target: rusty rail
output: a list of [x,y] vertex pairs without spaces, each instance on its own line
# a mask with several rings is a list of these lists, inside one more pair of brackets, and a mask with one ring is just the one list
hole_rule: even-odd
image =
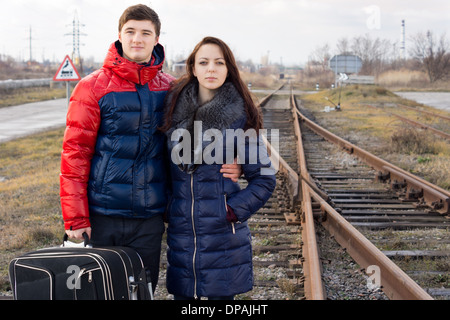
[[271,98],[276,92],[282,89],[285,84],[281,84],[280,86],[268,95],[263,98],[259,103],[259,107],[264,107],[264,106]]
[[[395,300],[432,300],[432,297],[427,293],[394,263],[388,258],[355,228],[336,211],[327,202],[320,194],[315,191],[317,188],[312,187],[314,184],[307,171],[305,164],[300,132],[300,127],[298,126],[299,137],[298,142],[300,167],[301,173],[300,173],[302,196],[302,208],[305,213],[303,218],[309,218],[309,208],[311,204],[311,199],[320,204],[322,213],[321,223],[335,238],[338,243],[345,248],[355,261],[363,267],[376,266],[380,268],[381,288],[389,298]],[[307,264],[310,265],[308,272],[315,272],[316,276],[310,276],[310,296],[306,298],[315,299],[320,299],[324,297],[317,293],[320,286],[317,279],[320,274],[320,268],[311,261]],[[294,113],[299,115],[302,120],[306,119],[298,110],[294,96],[291,93],[291,106]],[[349,146],[341,138],[340,143],[347,147]],[[309,257],[305,257],[305,260],[314,258],[315,252]],[[363,155],[370,158],[368,152],[362,152]],[[321,131],[320,127],[315,125],[316,130]],[[313,239],[307,239],[309,245]],[[305,294],[307,288],[305,278]],[[300,122],[296,121],[297,126]],[[309,251],[314,250],[310,248]]]
[[[446,139],[450,140],[450,134],[434,128],[433,127],[423,123],[409,119],[409,118],[402,116],[398,114],[387,111],[385,111],[387,114],[395,117],[402,121],[410,124],[418,128],[429,131],[433,134],[440,136]],[[426,114],[432,116],[441,118],[446,120],[450,120],[450,118],[448,117],[422,110],[420,110],[410,107],[402,105],[397,104],[399,107],[415,111],[417,112]],[[366,105],[368,106],[375,109],[379,109],[378,107],[371,105]]]
[[427,130],[434,134],[442,137],[446,139],[450,140],[450,134],[447,133],[427,125],[420,122],[415,121],[402,116],[394,113],[390,113],[391,115],[396,117],[402,121],[424,130]]
[[415,111],[419,113],[427,114],[428,115],[433,117],[437,117],[445,120],[450,121],[450,117],[444,115],[438,114],[424,110],[421,110],[417,108],[415,108],[401,104],[397,104],[397,106],[403,108]]
[[[297,141],[297,154],[300,171],[300,183],[299,187],[301,191],[302,201],[302,210],[301,223],[302,227],[303,253],[305,260],[303,267],[305,279],[305,294],[308,300],[324,300],[326,295],[321,275],[321,267],[318,250],[312,205],[311,200],[310,188],[308,184],[311,180],[307,168],[302,141],[302,137],[299,123],[297,113],[296,113],[291,100],[291,108],[294,121],[294,128]],[[291,92],[291,98],[293,95]]]
[[303,267],[303,271],[305,279],[304,289],[307,300],[325,300],[326,296],[321,277],[321,268],[317,245],[316,234],[314,224],[311,197],[305,180],[299,179],[299,175],[286,163],[276,150],[273,149],[268,141],[264,139],[268,149],[271,148],[271,154],[270,156],[272,163],[279,163],[278,171],[286,173],[289,184],[288,188],[292,192],[293,202],[301,201],[302,215],[301,219],[302,233],[302,254],[304,258]]
[[380,271],[380,282],[383,292],[392,300],[433,300],[431,296],[426,292],[402,270],[356,229],[336,211],[330,205],[311,189],[309,191],[313,198],[320,204],[323,215],[322,224],[341,246],[345,248],[351,257],[362,267],[366,269],[370,266],[377,266]]
[[[270,157],[273,164],[278,164],[278,170],[287,174],[288,187],[291,192],[291,202],[298,204],[301,200],[302,215],[301,219],[302,233],[302,254],[305,260],[302,264],[305,281],[304,287],[305,295],[308,300],[325,300],[326,296],[321,276],[321,268],[317,245],[316,234],[314,224],[313,212],[311,202],[311,197],[307,186],[309,180],[300,179],[298,175],[278,153],[263,136],[264,141],[270,151]],[[303,147],[301,141],[301,134],[297,114],[291,106],[292,115],[294,119],[294,127],[297,143],[297,162],[301,165],[300,174],[308,174],[306,168],[304,158]],[[282,87],[263,99],[262,105],[277,91]]]

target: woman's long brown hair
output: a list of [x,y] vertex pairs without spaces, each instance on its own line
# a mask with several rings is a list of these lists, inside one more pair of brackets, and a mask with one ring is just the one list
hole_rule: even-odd
[[250,92],[247,87],[241,79],[237,65],[234,56],[232,52],[226,43],[219,39],[214,37],[206,37],[198,43],[186,61],[186,73],[176,81],[174,83],[170,91],[171,100],[167,110],[165,122],[161,129],[164,132],[170,129],[171,125],[172,115],[179,96],[181,92],[185,87],[188,84],[195,81],[198,81],[193,72],[195,61],[195,57],[198,51],[203,45],[210,44],[214,44],[219,46],[224,56],[228,72],[227,81],[232,82],[235,87],[243,99],[247,117],[247,120],[245,130],[251,128],[255,129],[258,133],[263,126],[263,123],[261,113],[254,103]]

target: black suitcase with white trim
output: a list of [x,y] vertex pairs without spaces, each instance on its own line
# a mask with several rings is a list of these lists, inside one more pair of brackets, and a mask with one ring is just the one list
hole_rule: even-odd
[[66,246],[71,242],[65,241],[63,246],[38,250],[23,255],[12,260],[9,265],[9,273],[14,299],[19,300],[136,300],[153,299],[152,295],[151,284],[146,281],[150,278],[147,274],[139,254],[135,250],[125,247],[109,247],[93,248],[85,242],[79,246]]

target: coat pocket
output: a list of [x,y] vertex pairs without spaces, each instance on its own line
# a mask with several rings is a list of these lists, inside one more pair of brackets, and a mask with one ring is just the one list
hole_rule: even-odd
[[235,223],[233,222],[230,223],[227,218],[228,211],[227,204],[227,194],[225,193],[223,194],[224,198],[224,206],[225,214],[225,218],[227,222],[227,223],[231,224],[232,233],[235,234]]

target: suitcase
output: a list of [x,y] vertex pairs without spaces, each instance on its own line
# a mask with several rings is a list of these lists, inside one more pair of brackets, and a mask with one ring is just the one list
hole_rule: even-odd
[[146,273],[141,257],[135,250],[127,247],[93,247],[89,245],[87,235],[85,237],[85,242],[80,244],[74,244],[68,240],[65,234],[62,247],[47,248],[27,253],[12,260],[9,265],[9,276],[15,300],[146,300],[153,299],[151,285],[146,279],[151,279]]

